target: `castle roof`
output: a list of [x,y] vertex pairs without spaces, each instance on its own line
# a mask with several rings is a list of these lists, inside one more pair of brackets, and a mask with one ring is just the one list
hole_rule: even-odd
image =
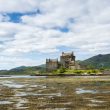
[[73,52],[67,53],[62,52],[62,56],[73,56],[74,55]]
[[58,59],[46,59],[46,62],[58,62]]

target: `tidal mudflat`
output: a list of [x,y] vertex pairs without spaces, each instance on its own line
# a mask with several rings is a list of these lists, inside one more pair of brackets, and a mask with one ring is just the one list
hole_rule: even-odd
[[102,77],[95,76],[91,77],[93,76],[71,77],[24,77],[20,76],[22,77],[6,77],[0,78],[0,110],[110,110],[110,76],[100,76]]

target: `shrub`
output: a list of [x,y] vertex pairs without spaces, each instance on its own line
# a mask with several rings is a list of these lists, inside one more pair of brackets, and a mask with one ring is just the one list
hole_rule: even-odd
[[66,71],[66,69],[62,67],[59,69],[59,73],[65,73]]

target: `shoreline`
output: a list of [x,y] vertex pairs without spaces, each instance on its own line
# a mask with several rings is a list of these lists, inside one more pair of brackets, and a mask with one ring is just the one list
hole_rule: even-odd
[[49,74],[41,74],[43,75],[39,74],[35,74],[37,75],[30,75],[33,76],[110,76],[110,74],[102,74],[98,75],[100,74],[87,75],[83,75],[71,74],[59,74],[55,75]]
[[74,76],[110,76],[110,72],[109,74],[89,74],[91,75],[87,74],[81,74],[83,75],[78,74],[80,75],[76,74],[41,74],[29,75],[24,74],[26,75],[0,75],[0,77],[5,77],[18,76],[54,76],[52,77],[57,76],[63,77]]

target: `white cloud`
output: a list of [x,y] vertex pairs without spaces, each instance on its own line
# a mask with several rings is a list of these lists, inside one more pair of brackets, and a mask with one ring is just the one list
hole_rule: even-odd
[[9,69],[14,68],[20,66],[31,66],[29,65],[34,66],[41,64],[39,63],[41,62],[37,62],[33,60],[25,58],[12,57],[6,56],[2,56],[1,55],[0,60],[2,63],[1,62],[2,66],[1,64],[0,69]]
[[32,16],[30,16],[26,15],[22,17],[22,22],[24,23],[28,23],[26,24],[32,25],[44,27],[51,28],[51,27],[60,26],[62,27],[67,25],[69,21],[69,19],[74,18],[76,18],[82,16],[83,13],[85,13],[85,8],[84,6],[86,5],[82,4],[81,0],[68,0],[70,1],[66,0],[59,0],[59,2],[55,2],[52,0],[46,0],[40,4],[40,7],[41,11],[43,14]]
[[9,1],[5,0],[0,0],[0,11],[1,13],[5,13],[9,12],[7,13],[18,12],[22,12],[20,13],[29,12],[36,11],[37,7],[39,6],[40,0],[7,0]]

